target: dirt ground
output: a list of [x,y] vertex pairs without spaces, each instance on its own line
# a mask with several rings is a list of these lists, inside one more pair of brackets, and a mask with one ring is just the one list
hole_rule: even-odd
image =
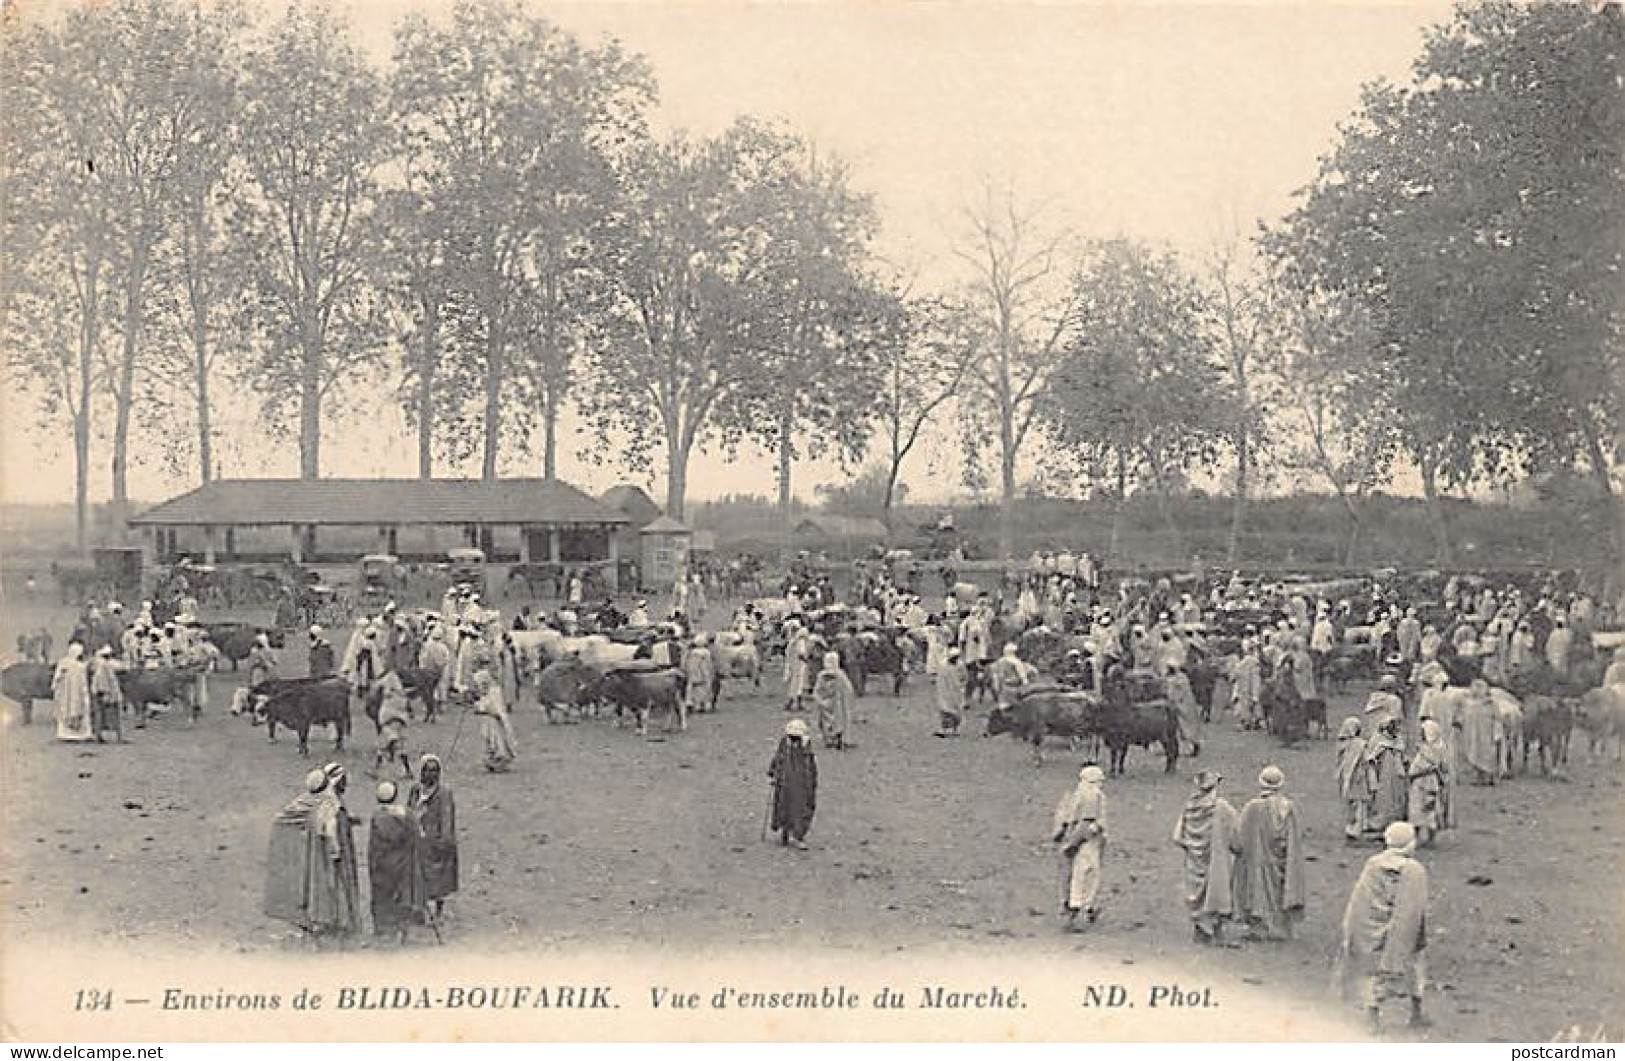
[[[731,682],[719,713],[693,720],[689,733],[647,741],[602,722],[550,726],[527,700],[514,712],[520,755],[512,774],[485,773],[475,724],[451,718],[409,730],[410,751],[439,753],[458,799],[463,885],[447,912],[447,950],[486,953],[597,947],[684,949],[809,946],[868,953],[966,949],[991,956],[1107,954],[1279,990],[1322,1006],[1344,901],[1368,849],[1345,847],[1338,819],[1332,741],[1282,751],[1270,738],[1214,723],[1200,758],[1165,777],[1159,757],[1136,749],[1126,778],[1109,782],[1111,832],[1102,923],[1081,936],[1060,932],[1056,865],[1045,841],[1053,806],[1074,781],[1081,756],[1055,744],[1040,769],[1011,738],[982,739],[979,713],[959,740],[935,739],[925,680],[915,676],[902,698],[865,698],[852,750],[819,752],[820,802],[808,853],[763,842],[767,763],[785,719],[776,665],[759,692]],[[224,711],[240,679],[228,672],[211,679],[212,704],[195,728],[173,714],[132,735],[130,746],[55,743],[48,704],[39,703],[31,728],[6,704],[3,769],[6,816],[0,871],[7,934],[16,940],[91,939],[256,952],[300,950],[288,927],[260,914],[268,824],[311,766],[332,758],[330,739],[312,736],[312,761]],[[1616,1040],[1625,1032],[1625,774],[1616,763],[1591,764],[1578,748],[1566,783],[1538,777],[1460,791],[1460,827],[1422,856],[1431,873],[1429,1040],[1546,1040],[1575,1028]],[[1213,951],[1194,948],[1179,892],[1179,855],[1168,839],[1195,768],[1218,768],[1238,809],[1265,763],[1281,765],[1306,827],[1310,857],[1308,917],[1296,942]],[[372,730],[364,721],[341,758],[352,773],[351,813],[369,815]],[[8,603],[0,644],[12,645],[18,628],[48,622],[63,643],[67,612]],[[1356,712],[1363,688],[1338,696],[1331,718]],[[283,672],[304,673],[300,651],[288,650]]]

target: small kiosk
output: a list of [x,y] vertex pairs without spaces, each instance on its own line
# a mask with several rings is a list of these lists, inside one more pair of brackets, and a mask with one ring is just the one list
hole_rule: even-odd
[[687,566],[693,537],[692,529],[669,517],[662,516],[643,527],[640,532],[642,564],[641,579],[646,586],[669,586]]

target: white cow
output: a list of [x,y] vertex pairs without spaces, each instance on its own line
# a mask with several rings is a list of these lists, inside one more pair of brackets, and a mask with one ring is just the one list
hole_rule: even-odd
[[1580,698],[1575,719],[1575,725],[1590,736],[1590,757],[1594,762],[1605,754],[1610,737],[1614,743],[1613,761],[1619,762],[1625,749],[1625,684],[1611,684],[1590,690]]

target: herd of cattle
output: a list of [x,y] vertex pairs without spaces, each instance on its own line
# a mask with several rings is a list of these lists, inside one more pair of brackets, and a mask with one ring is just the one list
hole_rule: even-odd
[[[604,715],[633,720],[640,735],[656,717],[685,729],[688,711],[715,711],[726,681],[748,681],[759,688],[766,663],[785,652],[784,615],[775,600],[755,602],[763,625],[753,637],[726,630],[709,638],[713,679],[709,690],[688,689],[687,638],[677,631],[619,630],[571,636],[549,629],[507,631],[502,638],[514,694],[524,689],[550,723]],[[1039,763],[1046,737],[1106,746],[1113,775],[1124,772],[1131,747],[1160,748],[1167,772],[1177,766],[1183,733],[1179,714],[1160,680],[1111,668],[1097,681],[1066,666],[1083,639],[1001,617],[994,620],[993,644],[1012,640],[1039,678],[986,717],[986,735],[1010,734],[1030,744]],[[1613,739],[1617,758],[1625,725],[1625,694],[1598,681],[1555,692],[1535,682],[1501,695],[1514,706],[1505,716],[1507,772],[1525,765],[1534,750],[1544,771],[1566,762],[1570,731],[1577,726],[1590,733],[1594,744]],[[274,677],[235,691],[230,712],[264,725],[273,741],[279,728],[293,732],[304,755],[312,728],[331,728],[338,749],[352,731],[352,713],[359,702],[376,725],[378,697],[355,697],[346,678],[332,677]],[[845,637],[852,652],[841,656],[859,694],[866,696],[871,679],[881,679],[898,696],[926,650],[918,632],[870,627],[854,631],[848,611],[837,607],[811,623],[827,643]],[[121,671],[120,681],[128,707],[142,716],[153,707],[188,706],[196,718],[199,665]],[[1225,707],[1227,670],[1238,638],[1218,627],[1194,642],[1185,672],[1203,721]],[[1300,735],[1327,736],[1325,701],[1300,698],[1292,681],[1270,676],[1261,686],[1261,707],[1268,730],[1288,743]],[[222,666],[238,670],[262,632],[281,648],[281,633],[243,622],[216,622],[202,627]],[[23,720],[30,721],[32,701],[52,699],[52,666],[31,660],[0,670],[0,693],[23,706]],[[1382,666],[1374,648],[1353,635],[1323,660],[1325,685],[1339,688],[1352,679],[1375,678]],[[439,672],[407,667],[397,670],[410,700],[431,720],[440,712],[449,684]],[[987,693],[987,668],[971,669],[971,694]],[[816,675],[822,651],[807,660]]]

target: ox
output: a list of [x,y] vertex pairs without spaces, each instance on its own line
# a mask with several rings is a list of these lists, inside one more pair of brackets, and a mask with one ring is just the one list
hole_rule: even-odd
[[51,700],[53,696],[52,682],[53,670],[51,664],[40,662],[18,662],[6,667],[0,674],[0,694],[20,705],[22,709],[22,721],[25,726],[32,722],[33,700]]
[[1100,737],[1101,702],[1095,694],[1056,685],[1030,686],[1008,707],[991,711],[988,715],[984,737],[1010,733],[1031,744],[1035,766],[1042,766],[1042,742],[1046,736],[1066,737],[1073,747],[1079,739]]
[[255,698],[253,722],[257,725],[262,721],[267,725],[268,739],[274,742],[278,724],[293,730],[298,738],[298,753],[303,756],[309,756],[308,737],[313,726],[332,725],[335,736],[334,752],[342,752],[344,741],[351,731],[350,690],[342,678],[318,678],[314,679],[295,679],[296,684],[283,687],[267,696]]
[[681,671],[674,668],[655,666],[634,667],[623,665],[605,674],[600,685],[600,693],[603,699],[617,708],[617,713],[628,711],[634,715],[638,736],[646,735],[648,720],[653,714],[665,712],[669,720],[675,718],[678,729],[686,731],[687,721],[684,696],[686,682]]
[[1570,702],[1537,695],[1529,697],[1526,703],[1522,757],[1523,772],[1528,773],[1528,758],[1531,747],[1538,747],[1538,760],[1542,774],[1561,772],[1568,760],[1568,749],[1575,718],[1574,708]]
[[1614,741],[1613,761],[1620,762],[1622,755],[1622,747],[1625,743],[1625,686],[1614,684],[1600,686],[1590,690],[1580,697],[1574,723],[1589,735],[1590,757],[1594,762],[1606,753],[1609,738]]
[[202,709],[195,699],[196,681],[200,666],[177,668],[134,669],[117,672],[123,699],[135,714],[137,728],[144,727],[146,720],[152,712],[152,705],[163,705],[165,709],[179,701],[191,700],[192,716],[195,721]]
[[555,721],[555,712],[562,712],[566,719],[590,706],[600,698],[604,673],[577,657],[569,657],[549,664],[536,675],[535,686],[537,701],[550,724]]
[[745,636],[735,633],[726,632],[719,634],[710,648],[715,666],[715,684],[713,702],[720,698],[721,683],[725,679],[750,679],[755,688],[760,688],[762,664],[761,656],[755,644]]

